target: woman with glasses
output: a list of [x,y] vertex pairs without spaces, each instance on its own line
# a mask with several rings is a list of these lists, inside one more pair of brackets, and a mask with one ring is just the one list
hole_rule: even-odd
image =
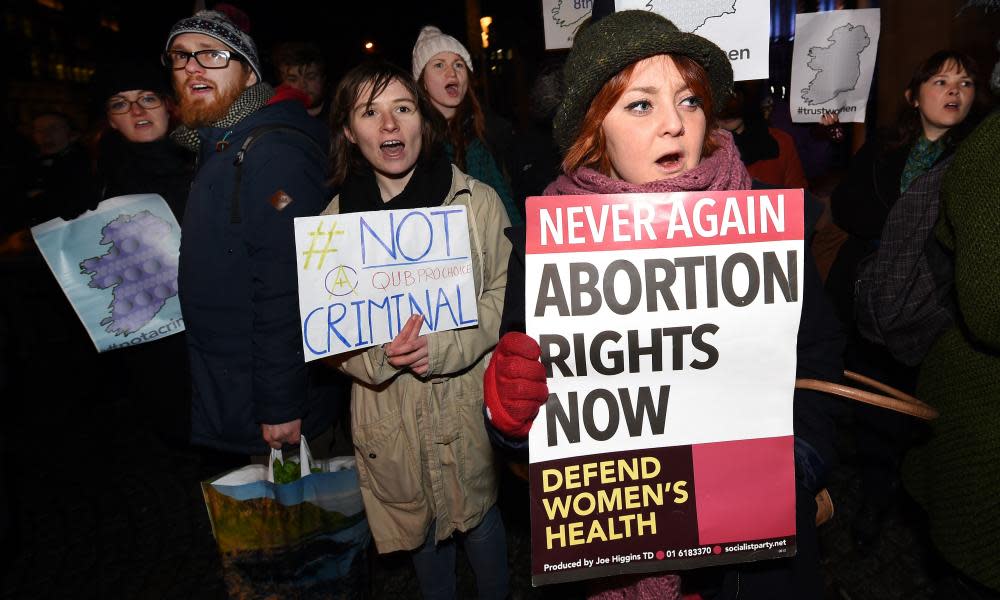
[[190,183],[193,175],[193,155],[170,140],[167,135],[170,129],[170,100],[166,93],[169,88],[161,69],[156,64],[125,61],[108,67],[98,80],[99,96],[108,126],[99,143],[98,164],[102,198],[141,193],[156,193],[164,198],[179,221],[182,217]]
[[[170,120],[168,89],[162,68],[153,62],[124,61],[104,68],[97,81],[97,94],[108,125],[98,144],[97,168],[102,199],[133,194],[157,194],[164,198],[179,223],[184,213],[184,207],[193,173],[194,155],[169,139]],[[130,400],[141,421],[168,443],[181,447],[186,446],[189,435],[190,387],[184,334],[178,334],[102,356],[104,369],[125,374],[119,392]],[[163,378],[161,373],[171,373],[170,377]]]

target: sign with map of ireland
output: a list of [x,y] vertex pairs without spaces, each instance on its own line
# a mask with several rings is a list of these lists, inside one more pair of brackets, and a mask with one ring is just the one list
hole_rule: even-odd
[[294,223],[298,273],[299,299],[304,355],[307,361],[386,343],[394,339],[411,316],[419,314],[423,317],[422,334],[477,325],[477,294],[473,272],[467,211],[463,204],[428,208],[378,211],[296,218]]
[[635,9],[655,12],[669,19],[682,31],[696,34],[713,42],[721,48],[730,60],[736,81],[769,78],[770,20],[770,0],[615,0],[616,11]]
[[[712,41],[724,51],[732,64],[735,80],[762,79],[768,77],[769,58],[770,0],[615,0],[615,11],[634,10],[653,11],[669,19],[682,31],[696,34]],[[593,0],[542,0],[542,12],[545,34],[545,46],[547,50],[570,48],[579,26],[591,16]]]
[[101,202],[97,208],[69,221],[57,218],[32,228],[31,232],[37,246],[83,324],[98,352],[145,343],[183,331],[184,326],[177,294],[177,285],[180,227],[163,198],[153,193],[115,197]]
[[875,63],[880,29],[880,9],[860,9],[801,14],[796,15],[796,35],[793,53],[790,100],[792,122],[818,122],[826,111],[837,113],[841,122],[864,122]]
[[573,40],[581,24],[590,17],[592,9],[592,0],[542,0],[542,12],[545,46],[546,50],[568,49],[572,46]]

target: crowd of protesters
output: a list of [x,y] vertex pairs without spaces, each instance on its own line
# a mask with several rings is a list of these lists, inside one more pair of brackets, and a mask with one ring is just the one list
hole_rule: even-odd
[[[468,554],[481,599],[509,597],[505,528],[497,506],[497,465],[525,460],[527,431],[548,394],[537,343],[524,333],[524,201],[527,196],[788,188],[805,188],[806,248],[796,376],[838,382],[845,366],[912,393],[940,409],[941,418],[924,431],[906,416],[820,398],[818,392],[797,389],[794,402],[797,556],[719,569],[705,575],[664,574],[595,580],[586,593],[594,598],[680,598],[686,592],[707,598],[819,598],[822,594],[815,498],[837,462],[837,425],[850,420],[858,441],[865,501],[852,530],[860,549],[875,543],[884,514],[904,489],[923,507],[936,550],[952,569],[939,597],[1000,598],[1000,520],[996,516],[1000,474],[1000,278],[995,249],[1000,233],[1000,180],[994,167],[1000,134],[979,67],[962,52],[938,51],[919,64],[904,91],[896,129],[867,140],[835,187],[804,167],[795,141],[802,131],[843,153],[844,129],[832,115],[816,126],[780,126],[754,85],[734,84],[731,65],[720,47],[650,12],[612,10],[600,1],[565,59],[544,65],[531,91],[532,126],[519,131],[477,99],[472,57],[460,41],[431,25],[418,32],[409,71],[380,61],[356,66],[337,82],[328,81],[322,51],[307,42],[275,47],[276,87],[269,85],[254,40],[227,14],[204,10],[173,25],[159,61],[129,60],[102,68],[93,93],[106,119],[91,152],[81,144],[67,115],[39,113],[31,124],[36,157],[25,171],[5,174],[15,194],[3,209],[0,255],[9,258],[35,253],[28,228],[54,218],[74,219],[106,198],[141,192],[162,195],[183,227],[178,285],[186,333],[110,355],[131,375],[120,393],[138,396],[153,367],[177,374],[153,392],[152,406],[174,419],[173,436],[241,462],[308,437],[318,458],[329,453],[346,398],[365,507],[378,552],[409,551],[424,598],[454,598],[456,547]],[[421,319],[414,316],[391,343],[315,363],[304,363],[301,347],[292,220],[297,216],[456,205],[469,208],[478,319],[477,327],[420,335]],[[816,234],[838,232],[835,253],[824,266],[809,250]],[[16,323],[0,323],[16,338]]]

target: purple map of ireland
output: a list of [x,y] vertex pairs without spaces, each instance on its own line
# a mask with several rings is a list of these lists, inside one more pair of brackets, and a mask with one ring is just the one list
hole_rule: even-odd
[[101,289],[113,288],[113,298],[108,308],[110,314],[99,323],[109,334],[127,336],[145,326],[163,307],[166,301],[177,293],[176,285],[178,262],[175,241],[172,248],[170,238],[171,224],[144,210],[135,214],[122,214],[102,227],[101,245],[111,245],[104,255],[83,260],[80,264],[81,272],[90,275],[89,287]]

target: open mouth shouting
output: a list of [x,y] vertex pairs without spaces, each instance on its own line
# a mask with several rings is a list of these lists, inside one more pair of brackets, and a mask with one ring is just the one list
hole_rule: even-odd
[[392,140],[387,140],[381,143],[379,147],[380,151],[385,158],[390,159],[397,159],[403,156],[405,148],[405,144],[403,141],[396,139],[390,139]]
[[190,95],[194,97],[207,96],[211,94],[215,87],[205,81],[189,81],[185,87]]
[[445,91],[448,96],[454,98],[458,98],[461,94],[461,90],[459,84],[456,82],[445,84]]
[[153,126],[153,121],[146,119],[141,119],[134,122],[134,129],[143,129],[148,128]]
[[675,152],[665,154],[655,161],[659,169],[668,174],[671,174],[679,172],[684,169],[684,159],[683,154],[679,152]]

